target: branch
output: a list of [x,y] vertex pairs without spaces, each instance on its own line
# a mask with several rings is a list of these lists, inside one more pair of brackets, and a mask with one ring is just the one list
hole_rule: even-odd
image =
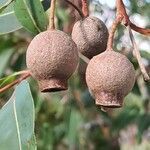
[[150,29],[147,29],[139,27],[134,24],[130,21],[129,16],[128,16],[126,11],[125,6],[122,0],[117,0],[117,3],[118,9],[121,11],[117,12],[123,16],[123,24],[126,26],[130,26],[132,30],[133,29],[135,31],[144,35],[150,36]]
[[64,0],[69,4],[78,12],[82,19],[83,17],[84,19],[84,16],[81,10],[74,4],[70,1],[68,0]]
[[129,19],[129,15],[128,17],[125,7],[125,6],[122,0],[116,0],[116,8],[117,6],[116,18],[111,27],[109,32],[109,36],[107,46],[107,50],[111,50],[113,49],[113,45],[114,35],[118,25],[119,25],[122,21],[125,26],[130,26],[133,30],[142,34],[147,35],[149,36],[150,34],[150,29],[147,29],[141,28],[132,23]]
[[19,73],[22,73],[22,76],[11,83],[1,88],[0,89],[0,93],[1,93],[9,89],[15,85],[18,84],[23,80],[31,76],[30,71],[23,71]]
[[143,65],[141,56],[139,51],[137,47],[136,41],[135,40],[130,26],[128,26],[129,35],[133,46],[133,51],[137,59],[138,63],[140,67],[140,69],[142,73],[145,80],[145,81],[149,81],[150,79],[150,78],[146,70],[144,65]]
[[55,10],[56,0],[51,0],[50,14],[49,21],[49,29],[53,29],[51,30],[55,29],[55,21],[54,23]]
[[131,22],[130,23],[131,30],[132,29],[135,31],[147,36],[150,36],[150,29],[145,29],[137,26]]
[[82,10],[84,17],[88,17],[89,15],[88,3],[87,0],[82,0]]
[[128,16],[126,12],[125,6],[122,0],[116,0],[117,12],[117,16],[120,16],[121,17],[123,22],[124,22],[124,25],[128,25],[130,21]]

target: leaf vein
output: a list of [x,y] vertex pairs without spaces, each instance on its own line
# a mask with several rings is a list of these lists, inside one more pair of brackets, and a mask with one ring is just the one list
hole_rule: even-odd
[[21,140],[19,127],[17,115],[15,103],[15,99],[13,102],[13,108],[15,119],[17,131],[18,140],[19,144],[19,150],[22,150],[21,144]]
[[38,32],[42,32],[41,31],[38,27],[29,9],[27,6],[27,4],[25,0],[23,0],[24,3],[27,11],[34,25],[38,31]]

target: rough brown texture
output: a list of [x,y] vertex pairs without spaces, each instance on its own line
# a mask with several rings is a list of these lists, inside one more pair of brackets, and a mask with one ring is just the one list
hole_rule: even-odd
[[82,54],[91,59],[93,56],[97,55],[106,50],[107,43],[108,37],[108,32],[107,28],[103,22],[99,19],[95,17],[88,17],[83,20],[77,21],[74,26],[72,32],[72,38],[77,45],[78,47],[78,49]]
[[117,52],[111,51],[106,51],[92,58],[89,64],[88,65],[86,72],[86,81],[88,86],[96,100],[96,104],[99,105],[106,107],[120,107],[122,106],[124,97],[131,91],[134,85],[135,81],[135,72],[134,68],[132,64],[127,58],[127,57]]
[[67,88],[67,80],[74,72],[78,64],[78,54],[77,47],[73,40],[65,33],[61,31],[57,30],[49,30],[51,31],[46,31],[39,34],[33,39],[29,46],[27,50],[26,59],[27,66],[31,71],[33,77],[38,80],[40,88],[42,92],[49,92],[53,91],[66,90]]

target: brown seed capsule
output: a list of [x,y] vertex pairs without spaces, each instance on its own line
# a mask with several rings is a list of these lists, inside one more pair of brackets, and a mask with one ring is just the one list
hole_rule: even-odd
[[88,65],[86,72],[86,81],[88,86],[96,100],[96,104],[104,107],[108,107],[113,108],[122,106],[124,97],[131,91],[134,85],[135,81],[135,72],[134,68],[132,64],[127,58],[127,57],[117,52],[111,51],[106,51],[92,58]]
[[37,80],[38,80],[40,89],[43,92],[47,92],[65,90],[67,89],[67,81],[69,77],[73,74],[78,64],[78,54],[77,47],[73,40],[65,33],[61,31],[57,30],[50,30],[41,33],[36,36],[31,42],[27,50],[26,59],[27,66],[31,71],[33,77]]
[[93,56],[97,55],[106,50],[107,43],[108,37],[108,30],[105,24],[99,19],[95,17],[91,17],[91,16],[81,20],[77,21],[74,26],[72,32],[72,38],[77,45],[79,52],[80,52],[87,57],[91,59]]

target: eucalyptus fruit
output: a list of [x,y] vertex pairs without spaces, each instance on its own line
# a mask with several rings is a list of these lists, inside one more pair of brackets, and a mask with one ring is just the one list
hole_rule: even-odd
[[27,50],[26,59],[27,66],[30,70],[33,77],[38,81],[40,89],[43,92],[50,92],[55,91],[66,90],[67,88],[67,81],[69,78],[74,72],[78,64],[78,54],[77,47],[73,40],[72,40],[70,36],[63,32],[58,30],[48,30],[44,32],[42,32],[36,36],[34,38],[31,42]]
[[94,56],[97,55],[106,50],[108,37],[108,30],[105,24],[99,19],[98,18],[89,16],[90,17],[87,17],[82,20],[77,21],[74,26],[72,32],[72,38],[77,45],[79,52],[83,53],[82,54],[90,59]]
[[121,107],[123,104],[123,100],[126,95],[131,91],[134,85],[135,81],[135,72],[134,68],[132,64],[127,58],[126,56],[121,54],[117,52],[111,51],[108,50],[92,58],[88,65],[86,72],[86,81],[90,91],[91,91],[96,101],[96,104],[101,106],[105,108],[105,107],[110,108]]

